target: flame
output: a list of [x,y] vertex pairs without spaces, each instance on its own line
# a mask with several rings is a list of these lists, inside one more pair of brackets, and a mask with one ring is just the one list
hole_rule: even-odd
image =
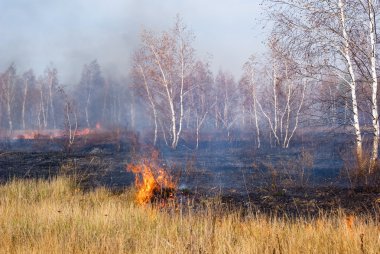
[[61,137],[63,136],[63,132],[61,130],[55,129],[52,129],[48,130],[15,130],[10,137],[15,140],[25,140],[44,139],[51,139]]
[[28,133],[18,134],[15,139],[28,140],[35,139],[36,135],[34,132],[30,132],[32,133]]
[[158,166],[154,161],[149,162],[148,160],[145,160],[141,163],[136,165],[134,164],[127,164],[127,171],[131,172],[135,174],[135,185],[137,189],[135,200],[138,204],[145,204],[151,201],[155,194],[168,190],[174,190],[176,186],[169,174],[162,168]]
[[85,128],[81,130],[77,130],[76,135],[77,136],[85,136],[90,134],[91,133],[91,129],[89,128]]
[[[57,129],[46,129],[32,130],[34,129],[28,130],[15,130],[10,134],[6,136],[7,135],[0,135],[0,139],[6,137],[8,137],[14,140],[24,140],[45,139],[53,139],[57,138],[57,139],[66,137],[65,130]],[[96,128],[85,128],[76,130],[75,135],[77,137],[79,137],[100,134],[105,133],[108,131],[105,129],[103,129],[100,123],[97,123],[95,127]]]

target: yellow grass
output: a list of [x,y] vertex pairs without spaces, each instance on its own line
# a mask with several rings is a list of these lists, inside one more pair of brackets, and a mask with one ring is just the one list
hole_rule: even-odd
[[348,217],[344,215],[326,216],[310,221],[303,219],[294,220],[269,218],[263,215],[250,215],[242,217],[240,211],[225,213],[220,216],[220,211],[206,208],[201,212],[165,212],[150,208],[135,205],[132,200],[132,191],[117,195],[101,189],[86,193],[77,190],[70,180],[65,178],[58,178],[51,181],[26,181],[16,180],[0,187],[0,253],[173,253],[339,253],[380,253],[380,227],[370,218]]

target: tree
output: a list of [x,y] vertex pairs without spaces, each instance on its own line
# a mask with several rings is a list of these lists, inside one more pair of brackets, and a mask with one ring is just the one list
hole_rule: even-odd
[[[244,102],[243,103],[243,108],[248,107],[248,115],[252,125],[254,121],[254,125],[256,132],[256,145],[259,149],[261,145],[260,136],[260,131],[258,114],[257,105],[257,94],[256,71],[256,60],[253,54],[243,66],[243,75],[239,83],[239,86],[241,90],[241,94],[243,97]],[[242,118],[245,118],[244,114]],[[245,110],[242,111],[245,112]]]
[[267,77],[270,82],[269,88],[261,98],[271,98],[264,101],[257,100],[257,103],[262,113],[267,120],[271,131],[275,139],[275,144],[283,147],[284,148],[288,148],[291,140],[293,137],[295,132],[298,127],[301,110],[304,103],[306,86],[308,80],[297,75],[298,67],[287,50],[279,42],[276,37],[272,37],[270,44],[272,66],[271,71],[267,71]]
[[55,106],[55,98],[56,88],[58,84],[57,71],[55,68],[48,67],[45,71],[45,76],[44,78],[48,92],[47,95],[48,100],[47,103],[47,111],[51,122],[50,125],[53,129],[56,129],[56,125]]
[[[139,85],[143,87],[149,101],[149,106],[152,110],[155,119],[161,122],[164,136],[167,129],[170,140],[170,146],[176,149],[182,132],[186,97],[191,88],[189,82],[194,66],[194,50],[192,46],[194,39],[192,32],[187,29],[178,15],[174,27],[169,31],[164,31],[161,35],[157,35],[152,32],[146,31],[143,32],[141,40],[142,47],[137,54],[140,56],[134,58],[134,65],[133,72],[140,77]],[[157,130],[157,122],[155,122],[155,134]]]
[[214,90],[215,94],[215,121],[217,122],[217,126],[221,126],[227,133],[227,137],[230,138],[231,130],[234,125],[239,119],[240,116],[239,111],[241,101],[239,99],[239,90],[233,76],[229,73],[220,70],[217,75],[215,79],[215,86]]
[[[355,136],[356,152],[359,168],[363,168],[363,151],[360,113],[367,113],[365,107],[360,107],[360,104],[365,105],[366,93],[370,91],[369,99],[371,107],[368,113],[372,117],[373,143],[371,161],[369,168],[369,173],[378,157],[379,130],[377,100],[376,47],[376,14],[378,10],[377,3],[371,0],[358,0],[348,1],[342,0],[326,1],[306,0],[308,1],[294,0],[279,1],[269,0],[274,10],[271,14],[275,21],[275,31],[282,40],[293,46],[293,50],[298,51],[299,55],[309,61],[304,61],[306,75],[313,78],[319,79],[317,72],[323,69],[328,69],[343,80],[350,91],[352,125]],[[362,97],[358,91],[363,92]]]
[[14,64],[11,64],[3,74],[1,75],[0,80],[1,98],[5,106],[6,110],[9,131],[12,132],[13,130],[13,110],[15,97],[16,85],[16,70]]
[[22,127],[25,131],[26,127],[25,117],[26,105],[27,101],[29,93],[30,93],[29,88],[30,90],[30,83],[33,83],[35,78],[35,77],[32,70],[28,70],[30,71],[24,73],[22,77],[24,86],[23,93],[22,109],[21,114]]
[[63,98],[64,104],[64,126],[65,134],[67,137],[66,150],[70,151],[72,146],[74,145],[75,139],[77,133],[78,127],[78,119],[75,104],[75,102],[71,99],[69,97],[66,93],[62,87],[61,87],[57,89],[61,94]]
[[105,102],[105,84],[104,79],[102,75],[100,66],[97,61],[98,60],[94,60],[88,64],[84,65],[80,82],[77,88],[76,93],[78,97],[78,102],[80,102],[80,106],[84,111],[85,125],[89,128],[95,127],[97,123],[99,123],[103,116]]
[[209,64],[197,60],[193,74],[193,83],[189,103],[189,123],[191,119],[193,119],[196,135],[196,149],[198,149],[199,144],[200,132],[201,128],[205,123],[208,115],[213,106],[213,103],[210,99],[212,94],[213,82],[213,77],[211,72],[209,68]]

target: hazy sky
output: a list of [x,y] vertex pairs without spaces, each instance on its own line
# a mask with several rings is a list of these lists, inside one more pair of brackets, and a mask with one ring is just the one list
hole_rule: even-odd
[[210,0],[206,1],[196,0],[47,0],[0,0],[0,71],[4,70],[11,62],[15,62],[19,72],[32,67],[37,73],[41,73],[50,62],[57,67],[60,75],[61,81],[65,83],[76,82],[79,77],[83,64],[97,58],[104,70],[116,69],[119,74],[128,74],[131,53],[138,46],[140,29],[144,27],[149,29],[162,30],[171,27],[178,12],[186,23],[196,35],[195,47],[200,58],[204,59],[208,53],[212,55],[213,71],[222,68],[230,71],[236,75],[240,75],[241,66],[251,53],[259,53],[264,51],[263,41],[266,37],[260,21],[262,10],[260,4],[261,0]]

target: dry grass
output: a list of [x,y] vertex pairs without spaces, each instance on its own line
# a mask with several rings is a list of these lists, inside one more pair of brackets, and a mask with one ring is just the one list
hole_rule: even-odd
[[16,180],[0,187],[0,253],[167,253],[380,253],[380,226],[370,218],[349,217],[344,215],[326,216],[313,220],[299,219],[295,220],[270,218],[263,215],[249,215],[242,217],[239,211],[220,214],[219,212],[209,208],[197,213],[188,209],[184,212],[162,211],[148,207],[138,207],[132,201],[132,191],[117,195],[103,189],[85,193],[77,189],[68,178],[58,178],[51,181],[26,181]]

